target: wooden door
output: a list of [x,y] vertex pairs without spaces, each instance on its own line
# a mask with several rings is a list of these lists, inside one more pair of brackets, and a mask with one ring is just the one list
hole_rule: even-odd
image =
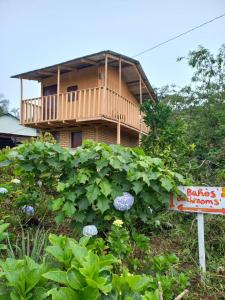
[[[44,97],[43,104],[43,120],[46,120],[56,118],[57,114],[57,96],[53,97],[55,98],[51,97]],[[43,96],[46,96],[57,95],[57,85],[53,85],[49,86],[43,87]],[[50,105],[51,107],[51,117],[50,114]],[[55,109],[53,110],[53,106],[55,106]],[[54,114],[56,115],[53,115],[53,111],[54,111]],[[47,118],[46,116],[47,114]]]

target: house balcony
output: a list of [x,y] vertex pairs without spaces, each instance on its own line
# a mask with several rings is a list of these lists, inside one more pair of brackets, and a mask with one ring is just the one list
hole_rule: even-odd
[[21,124],[26,126],[38,128],[43,128],[73,126],[78,126],[92,122],[95,123],[105,123],[113,125],[120,123],[122,126],[132,130],[146,134],[149,130],[142,121],[140,124],[140,113],[139,106],[130,100],[120,95],[115,91],[109,88],[101,87],[94,87],[96,88],[91,88],[79,90],[72,92],[63,93],[36,98],[23,100],[21,106]]

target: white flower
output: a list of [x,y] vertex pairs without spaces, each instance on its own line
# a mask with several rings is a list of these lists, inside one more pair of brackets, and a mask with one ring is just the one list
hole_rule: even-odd
[[11,182],[16,184],[20,184],[21,181],[19,179],[15,178],[16,179],[12,179]]
[[37,183],[39,187],[42,187],[42,181],[40,180],[38,180]]
[[124,192],[122,196],[117,197],[114,199],[114,203],[113,204],[116,210],[122,211],[126,211],[130,209],[133,205],[134,201],[134,197],[130,194],[126,192]]
[[26,215],[30,216],[34,215],[34,208],[33,207],[28,205],[24,205],[22,208],[22,210]]
[[86,236],[93,236],[98,234],[98,231],[95,225],[86,225],[88,226],[84,226],[83,229],[83,235]]
[[4,194],[8,192],[8,190],[7,189],[3,187],[4,188],[0,188],[0,194]]

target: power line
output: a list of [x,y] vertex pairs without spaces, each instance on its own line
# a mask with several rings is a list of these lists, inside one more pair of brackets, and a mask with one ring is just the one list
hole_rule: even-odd
[[167,40],[163,42],[159,43],[152,47],[142,51],[142,52],[139,53],[133,56],[134,57],[140,56],[141,55],[152,50],[161,46],[182,36],[187,34],[191,32],[208,24],[225,16],[225,13],[212,19],[201,24],[186,31]]

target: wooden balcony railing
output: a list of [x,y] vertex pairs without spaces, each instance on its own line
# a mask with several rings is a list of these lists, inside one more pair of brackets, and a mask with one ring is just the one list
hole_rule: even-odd
[[[23,100],[21,110],[21,123],[25,125],[57,121],[66,121],[73,120],[78,122],[103,117],[117,121],[119,121],[123,124],[128,125],[136,129],[140,130],[140,113],[138,105],[120,95],[116,92],[108,88],[100,87],[94,87],[96,88],[85,89],[67,93],[60,93],[58,98],[57,95],[44,96],[37,98]],[[147,127],[142,123],[142,132],[148,132]]]

